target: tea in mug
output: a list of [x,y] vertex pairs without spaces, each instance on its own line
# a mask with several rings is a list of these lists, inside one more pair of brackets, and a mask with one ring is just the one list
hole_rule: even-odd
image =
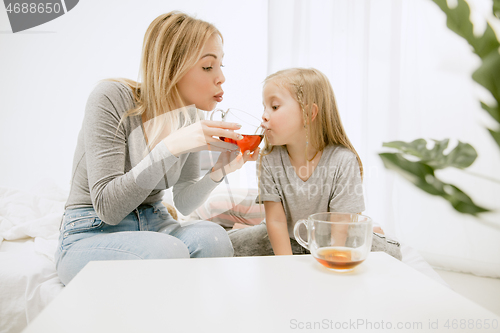
[[365,260],[358,259],[362,257],[360,252],[355,249],[343,247],[325,247],[317,250],[316,255],[314,256],[316,260],[326,267],[331,269],[342,270],[349,270],[360,264]]
[[244,139],[238,140],[234,140],[229,138],[223,137],[219,137],[222,141],[235,144],[239,146],[242,153],[248,150],[253,151],[257,148],[261,141],[263,137],[263,135],[250,135],[242,134],[243,138]]

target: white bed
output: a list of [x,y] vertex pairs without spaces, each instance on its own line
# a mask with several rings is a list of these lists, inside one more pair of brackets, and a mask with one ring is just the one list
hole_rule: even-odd
[[[56,248],[60,222],[67,193],[59,188],[50,180],[40,181],[31,191],[0,188],[0,333],[10,333],[22,331],[40,312],[47,305],[55,298],[64,287],[59,280],[55,269],[54,256]],[[441,283],[446,284],[434,270],[423,259],[413,248],[402,245],[403,261],[429,277]],[[181,216],[181,220],[185,223],[197,214],[186,217]],[[221,193],[217,189],[211,197],[220,197]],[[170,196],[168,192],[163,199],[170,202]]]
[[0,332],[20,332],[51,301],[56,297],[63,287],[55,271],[54,255],[57,244],[58,228],[67,194],[62,191],[50,182],[41,182],[30,192],[4,188],[0,188]]

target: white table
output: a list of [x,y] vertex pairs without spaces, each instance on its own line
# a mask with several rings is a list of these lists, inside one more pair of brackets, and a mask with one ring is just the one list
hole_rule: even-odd
[[[389,324],[394,332],[500,332],[500,318],[442,285],[384,253],[371,253],[366,261],[350,273],[335,273],[323,267],[309,255],[299,256],[194,259],[90,262],[61,293],[34,321],[25,332],[198,332],[290,332],[327,331],[387,332]],[[488,323],[497,328],[483,329]]]

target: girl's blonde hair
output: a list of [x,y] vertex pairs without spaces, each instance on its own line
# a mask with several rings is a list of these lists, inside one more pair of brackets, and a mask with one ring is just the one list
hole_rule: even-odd
[[[212,24],[192,17],[184,13],[173,11],[157,17],[149,26],[144,36],[140,73],[142,79],[140,83],[126,78],[107,79],[107,81],[121,82],[132,90],[135,103],[135,107],[127,111],[123,116],[118,127],[126,117],[144,115],[147,120],[153,120],[152,127],[148,141],[150,146],[161,134],[163,126],[168,126],[171,132],[187,125],[203,116],[200,112],[190,113],[183,102],[177,87],[179,80],[195,65],[202,55],[203,47],[212,36],[217,35],[223,40],[221,33]],[[177,109],[181,112],[169,112]]]
[[[302,111],[308,143],[317,150],[321,151],[327,146],[333,144],[339,144],[351,150],[356,156],[359,165],[361,178],[363,178],[363,166],[360,158],[347,136],[339,114],[333,90],[327,77],[321,71],[311,68],[307,69],[303,68],[292,68],[279,71],[270,75],[265,79],[264,84],[274,83],[287,89],[300,106]],[[272,145],[264,138],[263,156],[269,154],[272,150]],[[312,109],[313,103],[317,105],[318,111],[315,120],[312,121]]]

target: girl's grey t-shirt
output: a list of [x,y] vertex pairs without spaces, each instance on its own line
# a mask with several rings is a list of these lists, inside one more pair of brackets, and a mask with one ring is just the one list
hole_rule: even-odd
[[[115,225],[140,205],[162,200],[164,189],[173,186],[173,198],[175,206],[182,214],[187,215],[202,204],[211,192],[218,184],[211,179],[208,173],[199,180],[200,172],[200,162],[199,153],[187,153],[177,157],[171,154],[166,145],[160,142],[148,153],[140,115],[128,117],[118,126],[123,114],[135,106],[132,91],[122,83],[105,81],[98,84],[88,98],[82,127],[77,140],[77,145],[74,156],[70,192],[65,208],[93,207],[98,215],[105,223]],[[192,112],[198,112],[194,107]]]
[[[274,146],[271,153],[263,157],[261,167],[257,166],[257,174],[260,168],[259,180],[261,195],[259,200],[264,201],[282,202],[287,220],[289,237],[295,239],[293,232],[294,226],[298,220],[305,219],[312,214],[324,212],[338,212],[359,213],[365,210],[362,184],[359,166],[355,154],[343,146],[339,145],[330,145],[325,148],[317,165],[309,179],[303,181],[298,175],[291,163],[285,146]],[[255,202],[259,202],[258,196]]]

